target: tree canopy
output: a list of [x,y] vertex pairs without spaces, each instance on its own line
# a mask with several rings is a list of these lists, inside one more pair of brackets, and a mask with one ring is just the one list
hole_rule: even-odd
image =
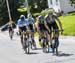
[[74,6],[75,8],[75,0],[70,0],[71,6]]

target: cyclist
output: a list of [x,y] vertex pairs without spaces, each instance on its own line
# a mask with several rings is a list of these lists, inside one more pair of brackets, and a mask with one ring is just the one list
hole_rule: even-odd
[[[45,18],[46,22],[44,23],[46,23],[48,27],[45,27],[48,29],[48,33],[47,36],[48,34],[48,39],[51,45],[52,43],[52,35],[51,31],[54,30],[55,30],[55,35],[56,41],[60,42],[59,41],[58,38],[59,40],[59,30],[58,32],[59,28],[56,22],[56,20],[57,20],[59,24],[61,30],[63,30],[61,22],[56,15],[53,15],[53,12],[49,12],[51,13],[47,13],[49,14],[45,16]],[[57,31],[56,32],[56,30],[57,30]],[[59,44],[58,43],[58,45],[59,45]]]
[[[8,24],[9,36],[11,37],[11,40],[14,32],[13,27],[11,23],[8,23]],[[11,35],[12,36],[10,36],[10,35]]]
[[31,32],[30,32],[32,36],[32,43],[35,48],[36,48],[36,44],[33,43],[35,43],[34,36],[34,22],[35,24],[34,19],[31,14],[28,14],[27,18],[28,17],[29,24],[29,28]]
[[39,44],[42,46],[41,40],[42,36],[42,31],[46,32],[44,31],[46,31],[45,22],[44,15],[41,14],[41,15],[37,17],[37,22],[38,20],[37,24],[38,22],[37,26],[37,30],[39,33]]
[[28,33],[29,33],[28,28],[29,23],[27,19],[26,19],[24,15],[22,15],[21,15],[19,20],[18,18],[18,26],[21,37],[20,36],[22,47],[23,45],[23,34],[22,36],[21,32],[26,31]]

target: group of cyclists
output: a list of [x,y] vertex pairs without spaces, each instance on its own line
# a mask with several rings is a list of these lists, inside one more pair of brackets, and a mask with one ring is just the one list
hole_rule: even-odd
[[[54,34],[55,33],[56,42],[57,40],[59,43],[59,27],[60,29],[62,34],[63,31],[62,24],[60,20],[57,16],[58,15],[54,15],[53,12],[51,12],[45,15],[41,14],[38,16],[36,16],[35,20],[30,13],[26,16],[28,17],[26,19],[25,15],[21,15],[17,22],[18,27],[20,35],[21,43],[23,47],[23,36],[21,32],[25,31],[26,32],[29,34],[29,32],[32,36],[32,41],[35,42],[34,35],[36,29],[39,35],[39,44],[42,44],[41,40],[42,38],[42,30],[46,33],[48,42],[50,47],[52,43],[52,31],[55,30]],[[57,21],[59,24],[59,25],[58,27]]]

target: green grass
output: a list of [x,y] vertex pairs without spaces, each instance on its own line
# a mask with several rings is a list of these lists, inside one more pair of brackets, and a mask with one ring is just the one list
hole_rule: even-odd
[[69,15],[65,15],[58,18],[61,20],[64,31],[64,35],[71,35],[75,36],[75,14],[67,14]]

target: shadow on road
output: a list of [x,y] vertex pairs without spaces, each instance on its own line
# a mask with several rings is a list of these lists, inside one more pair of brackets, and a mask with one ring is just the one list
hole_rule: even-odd
[[42,48],[35,48],[37,49],[32,49],[35,50],[42,50]]
[[39,54],[35,52],[31,52],[26,55],[32,55]]
[[59,57],[64,56],[68,57],[66,56],[72,56],[74,54],[63,53],[59,53],[58,55]]

